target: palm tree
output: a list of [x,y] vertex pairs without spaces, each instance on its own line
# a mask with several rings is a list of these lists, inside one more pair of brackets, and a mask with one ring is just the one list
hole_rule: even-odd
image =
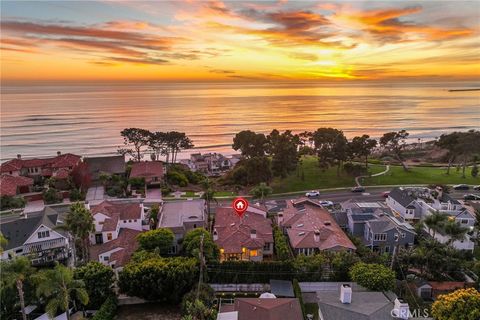
[[60,228],[64,229],[72,233],[75,243],[77,239],[81,243],[82,255],[83,258],[86,262],[88,259],[88,254],[89,238],[90,232],[95,232],[94,220],[92,215],[90,211],[81,203],[78,202],[71,205],[69,212],[65,220],[65,225]]
[[32,275],[35,269],[31,267],[31,262],[25,257],[18,257],[13,260],[6,263],[2,266],[2,284],[7,287],[15,285],[17,289],[19,296],[20,304],[23,320],[27,319],[25,311],[25,304],[23,286],[25,280],[31,275]]
[[213,182],[212,182],[208,177],[203,180],[202,185],[204,193],[203,192],[202,198],[206,201],[207,207],[207,222],[208,230],[211,232],[212,227],[211,224],[210,209],[211,211],[211,201],[213,201],[216,203],[218,203],[214,196],[215,195],[215,191]]
[[264,204],[264,201],[266,197],[272,193],[273,189],[266,184],[267,183],[262,182],[257,186],[252,189],[251,192],[255,197],[260,199],[262,204]]
[[441,213],[437,211],[432,214],[424,219],[423,223],[427,226],[428,230],[433,232],[432,236],[435,238],[436,232],[441,229],[444,224],[447,220],[448,219],[447,215]]
[[88,304],[89,298],[83,281],[74,279],[73,274],[73,270],[60,264],[57,264],[54,269],[43,270],[37,274],[35,278],[37,285],[37,295],[42,296],[47,299],[46,311],[50,317],[54,317],[59,309],[66,312],[67,319],[70,320],[70,314],[69,310],[72,299],[73,296],[81,302],[84,305]]
[[449,236],[450,239],[448,240],[447,245],[451,245],[455,241],[464,239],[465,235],[468,230],[468,229],[461,226],[455,221],[449,221],[449,222],[445,224],[444,229],[445,233]]

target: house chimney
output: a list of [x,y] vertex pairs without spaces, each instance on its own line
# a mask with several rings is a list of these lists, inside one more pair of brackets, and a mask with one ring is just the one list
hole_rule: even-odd
[[319,230],[315,230],[314,233],[314,240],[315,242],[319,242],[320,240],[320,232]]
[[61,155],[61,151],[57,151],[57,156],[60,156]]
[[256,231],[257,230],[253,229],[250,231],[250,238],[252,239],[256,239],[257,237]]
[[216,227],[213,232],[213,240],[216,241],[218,240],[218,233]]
[[344,304],[350,304],[352,299],[352,289],[350,285],[348,284],[342,284],[340,290],[340,301]]
[[85,201],[84,205],[87,210],[90,210],[90,205],[88,201]]
[[281,225],[283,222],[283,212],[279,212],[277,216],[277,220],[279,225]]
[[21,159],[21,154],[17,154],[17,159]]
[[395,318],[400,319],[408,319],[409,317],[409,304],[402,300],[403,299],[396,298],[394,302],[394,308],[393,312],[392,312]]

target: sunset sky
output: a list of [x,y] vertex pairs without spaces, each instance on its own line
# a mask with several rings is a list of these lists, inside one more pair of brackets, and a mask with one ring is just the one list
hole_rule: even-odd
[[431,80],[480,79],[480,2],[442,1],[337,2],[301,1],[250,2],[242,1],[185,1],[172,2],[108,1],[51,1],[1,1],[1,80],[150,80],[193,81],[254,80],[395,80],[427,79]]

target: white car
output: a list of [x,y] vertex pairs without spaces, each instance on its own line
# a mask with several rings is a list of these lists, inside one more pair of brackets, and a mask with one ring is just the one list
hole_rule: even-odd
[[306,193],[305,196],[308,197],[317,197],[321,194],[319,193],[321,192],[313,190],[311,191]]
[[334,205],[335,204],[331,201],[325,200],[321,201],[319,201],[320,205],[324,206],[325,207],[329,207]]

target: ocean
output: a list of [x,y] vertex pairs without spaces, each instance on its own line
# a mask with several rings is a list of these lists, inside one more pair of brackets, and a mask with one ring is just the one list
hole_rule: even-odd
[[[57,151],[75,153],[81,155],[112,155],[124,143],[119,131],[128,127],[139,127],[155,131],[175,130],[187,133],[195,145],[195,151],[233,153],[231,146],[234,133],[247,129],[268,134],[273,129],[301,132],[327,126],[342,129],[348,138],[365,133],[378,138],[385,132],[404,129],[410,133],[412,139],[430,140],[446,132],[480,128],[480,91],[449,92],[448,89],[478,87],[478,83],[450,82],[422,83],[308,83],[299,82],[277,83],[96,83],[21,85],[4,85],[1,89],[1,160],[5,161],[19,154],[26,157],[55,155]],[[190,150],[178,157],[186,157]]]

